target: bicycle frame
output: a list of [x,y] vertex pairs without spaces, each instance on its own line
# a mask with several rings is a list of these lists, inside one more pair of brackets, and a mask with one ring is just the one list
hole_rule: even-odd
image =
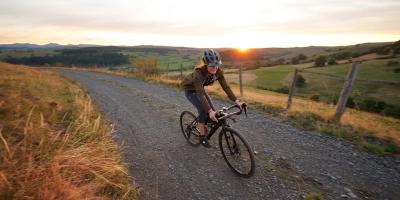
[[223,130],[226,126],[230,126],[226,123],[226,119],[222,119],[222,120],[212,126],[211,129],[206,136],[207,139],[209,140],[217,130],[220,127],[222,127]]
[[[223,119],[217,123],[212,124],[211,130],[207,131],[206,136],[207,139],[210,139],[216,131],[218,128],[222,126],[223,128],[227,126],[230,126],[226,124],[226,119]],[[192,125],[190,126],[195,126],[194,123],[198,123],[198,118],[197,118],[191,123]]]
[[[219,118],[218,119],[218,123],[208,122],[208,123],[212,123],[211,126],[212,124],[211,130],[206,133],[206,138],[209,140],[220,126],[223,129],[225,129],[225,127],[230,127],[230,125],[225,121],[229,118],[234,115],[240,115],[242,112],[242,110],[236,112],[230,113],[225,113],[221,111],[227,111],[238,106],[234,105],[233,105],[228,108],[223,108],[223,110],[217,112],[222,112],[222,116]],[[198,122],[198,116],[197,118],[191,123],[194,123]],[[208,117],[207,121],[211,120]],[[206,125],[207,123],[207,122],[205,123]]]

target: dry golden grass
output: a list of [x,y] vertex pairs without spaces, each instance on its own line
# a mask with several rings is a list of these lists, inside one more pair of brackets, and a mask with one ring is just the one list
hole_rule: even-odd
[[137,189],[133,187],[131,178],[127,174],[127,170],[121,159],[119,149],[112,141],[109,128],[99,113],[93,106],[90,100],[78,86],[52,72],[45,72],[27,67],[0,63],[0,199],[135,199],[137,195]]
[[[394,118],[347,108],[341,119],[340,124],[349,125],[357,129],[363,129],[369,131],[379,138],[388,139],[392,140],[400,146],[400,120]],[[289,115],[295,113],[312,113],[328,121],[332,121],[336,108],[334,105],[322,103],[294,97],[291,108],[287,114]],[[287,100],[287,95],[277,93],[253,88],[244,88],[244,95],[243,100],[251,103],[251,102],[275,106],[282,109],[286,108]],[[221,88],[217,85],[208,88],[209,91],[216,93],[221,96],[225,95]],[[239,87],[236,85],[230,85],[235,94],[239,94]]]

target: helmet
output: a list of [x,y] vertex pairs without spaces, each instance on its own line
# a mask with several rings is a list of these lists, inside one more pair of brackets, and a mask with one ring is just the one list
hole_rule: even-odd
[[207,66],[218,66],[222,65],[221,59],[219,53],[216,51],[212,49],[206,49],[202,58],[204,62]]

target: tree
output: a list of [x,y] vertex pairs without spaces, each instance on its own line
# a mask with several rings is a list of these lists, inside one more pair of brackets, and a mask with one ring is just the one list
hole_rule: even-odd
[[337,63],[335,59],[331,58],[328,60],[328,65],[336,65]]
[[307,58],[308,57],[303,54],[299,54],[298,59],[299,61],[303,61],[307,59]]
[[298,64],[299,64],[299,59],[295,57],[291,59],[291,64],[295,65]]
[[147,76],[151,75],[155,75],[159,73],[159,70],[157,66],[157,60],[154,58],[138,58],[130,62],[138,69],[139,73],[141,73]]
[[393,53],[394,55],[399,54],[400,54],[400,40],[398,41],[393,44],[392,43]]
[[315,67],[321,67],[325,66],[326,61],[326,57],[324,56],[319,56],[315,61]]
[[301,62],[306,60],[307,58],[308,57],[303,54],[299,54],[298,56],[292,58],[291,60],[291,64],[295,64],[294,65],[301,63]]

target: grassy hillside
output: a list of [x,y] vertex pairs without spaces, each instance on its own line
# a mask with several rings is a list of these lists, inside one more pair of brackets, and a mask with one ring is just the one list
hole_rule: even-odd
[[0,199],[135,199],[137,191],[131,184],[131,180],[127,174],[127,170],[121,159],[119,149],[112,141],[109,127],[102,118],[98,111],[94,108],[88,96],[74,83],[52,72],[46,72],[27,67],[0,63],[0,181]]
[[[400,83],[400,73],[395,72],[395,68],[400,68],[400,64],[388,66],[387,63],[391,61],[395,61],[399,62],[400,58],[394,59],[374,60],[365,62],[360,65],[356,81],[353,89],[351,95],[354,99],[365,98],[370,98],[385,102],[394,105],[400,105],[400,95],[399,91]],[[318,94],[322,97],[327,97],[332,99],[335,95],[338,96],[343,86],[343,79],[329,77],[316,74],[311,74],[303,73],[306,80],[306,86],[298,89],[298,93],[306,97],[314,94]],[[309,71],[330,74],[345,78],[351,64],[342,64],[340,65],[309,69]],[[373,80],[382,80],[382,82],[377,82]]]
[[[11,63],[41,66],[48,64],[52,65],[68,67],[72,66],[85,67],[101,67],[126,68],[133,65],[128,61],[133,61],[136,59],[151,58],[157,60],[157,65],[162,71],[166,70],[169,62],[169,70],[180,70],[181,63],[184,69],[191,69],[198,61],[204,49],[198,48],[175,47],[161,46],[135,46],[131,47],[125,46],[105,46],[87,47],[81,48],[77,47],[72,49],[70,48],[62,49],[61,46],[56,49],[52,48],[34,48],[0,49],[0,60],[6,60]],[[220,53],[226,67],[236,67],[241,62],[245,62],[247,67],[253,68],[263,66],[270,66],[288,63],[292,63],[292,59],[297,58],[300,54],[307,57],[299,61],[302,63],[314,60],[317,56],[324,55],[331,57],[333,56],[344,59],[353,56],[363,54],[377,48],[387,45],[389,43],[367,43],[354,45],[331,47],[318,46],[283,48],[262,48],[250,49],[244,53],[232,48],[221,48],[217,49]],[[124,62],[107,62],[107,60],[96,62],[92,61],[88,63],[88,60],[98,60],[102,59],[103,55],[111,55],[109,54],[123,55]],[[66,51],[69,55],[63,55]],[[67,60],[63,58],[69,56]],[[74,52],[79,53],[72,55]]]
[[365,43],[353,45],[345,46],[340,46],[332,48],[328,50],[324,50],[326,51],[317,55],[323,55],[325,56],[333,54],[339,54],[348,52],[358,54],[363,54],[368,52],[373,49],[377,48],[390,44],[390,42],[383,42],[379,43]]

